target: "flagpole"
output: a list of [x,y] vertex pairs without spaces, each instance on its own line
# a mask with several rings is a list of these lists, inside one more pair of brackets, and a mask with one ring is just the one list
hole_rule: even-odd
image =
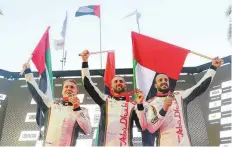
[[[65,32],[63,38],[64,39],[64,45],[63,45],[63,53],[62,53],[62,59],[61,62],[62,62],[62,72],[64,67],[64,63],[66,59],[66,57],[65,57],[65,39],[66,39],[66,28],[67,28],[67,20],[68,18],[67,17],[68,17],[67,15],[68,15],[67,13],[68,13],[66,9],[66,17],[65,17],[65,20],[66,22],[65,23],[66,23],[66,28],[65,28]],[[63,30],[63,27],[62,30]],[[63,25],[64,25],[64,24]],[[64,26],[63,26],[64,27]]]
[[138,32],[140,33],[140,30],[139,19],[137,18],[136,17],[137,23]]
[[62,60],[61,59],[62,66],[62,70],[63,72],[64,64],[64,47],[63,47]]
[[[102,45],[101,32],[101,8],[99,4],[100,14],[100,19],[99,23],[100,27],[100,33],[99,31],[100,37],[100,52],[102,52]],[[100,67],[102,70],[102,54],[100,54],[100,65],[101,63]]]

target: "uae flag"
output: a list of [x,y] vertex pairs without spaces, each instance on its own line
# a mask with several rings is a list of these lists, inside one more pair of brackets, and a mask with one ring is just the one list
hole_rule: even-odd
[[[51,53],[49,41],[49,31],[50,27],[48,27],[32,54],[32,60],[40,75],[39,88],[49,99],[53,99],[54,91],[53,83],[53,79],[51,59]],[[44,118],[41,114],[41,109],[43,109],[44,108],[40,108],[37,104],[37,110],[36,119],[37,123],[39,126],[43,126],[44,124]],[[47,115],[46,117],[48,117]]]
[[[110,95],[112,94],[110,94],[111,82],[112,80],[115,76],[115,53],[113,52],[108,52],[107,54],[107,58],[105,70],[104,75],[104,88],[105,88],[104,90],[105,94]],[[96,135],[94,138],[94,144],[97,145],[99,132],[99,128],[97,128]]]
[[115,53],[113,52],[108,52],[107,57],[106,67],[105,70],[104,77],[105,93],[109,95],[110,95],[111,82],[112,80],[115,76]]
[[156,39],[140,34],[133,32],[132,32],[133,58],[133,62],[134,84],[134,88],[138,88],[142,90],[146,99],[146,100],[152,97],[156,94],[156,90],[154,86],[154,82],[155,78],[159,73],[163,73],[167,75],[169,77],[170,85],[170,91],[174,91],[175,86],[178,79],[184,63],[187,56],[190,51],[184,48],[179,47],[163,41]]

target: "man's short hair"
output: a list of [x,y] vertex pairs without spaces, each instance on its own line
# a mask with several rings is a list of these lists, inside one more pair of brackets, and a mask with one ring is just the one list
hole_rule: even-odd
[[63,84],[63,86],[66,82],[70,82],[75,84],[78,89],[78,87],[77,82],[73,79],[68,79],[64,81]]
[[121,78],[126,82],[124,77],[120,76],[116,76],[112,79],[111,83],[112,83],[114,78]]
[[161,74],[165,75],[169,78],[167,75],[168,74],[162,73],[157,73],[154,78],[154,84],[156,84],[156,80],[157,76]]

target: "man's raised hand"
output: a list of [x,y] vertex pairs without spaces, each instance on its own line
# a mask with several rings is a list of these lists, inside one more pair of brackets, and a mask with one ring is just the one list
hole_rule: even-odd
[[84,62],[88,62],[89,52],[88,50],[84,50],[81,54],[82,60]]

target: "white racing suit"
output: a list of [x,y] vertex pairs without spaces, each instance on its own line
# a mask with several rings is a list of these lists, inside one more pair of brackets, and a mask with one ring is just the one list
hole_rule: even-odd
[[61,102],[57,103],[52,99],[47,97],[39,88],[35,80],[34,79],[30,69],[25,70],[25,77],[28,87],[29,90],[32,95],[32,96],[35,101],[42,109],[45,119],[45,136],[44,145],[47,146],[75,146],[80,131],[85,134],[87,134],[91,133],[91,126],[87,109],[76,106],[78,107],[72,106],[73,105],[69,102]]
[[134,120],[136,125],[140,130],[145,130],[146,128],[146,121],[143,104],[137,104],[137,106],[134,102],[130,101],[126,101],[125,97],[116,98],[105,94],[100,91],[93,83],[91,79],[88,67],[88,62],[83,62],[82,67],[82,78],[84,86],[86,90],[95,102],[100,106],[101,116],[100,115],[99,130],[98,135],[97,146],[132,146],[133,130],[132,132],[133,126],[133,125]]
[[188,133],[187,122],[187,104],[193,100],[195,98],[203,93],[208,87],[212,81],[216,73],[216,68],[215,66],[211,66],[206,73],[202,79],[194,86],[182,92],[176,92],[174,93],[175,97],[173,100],[172,104],[169,108],[167,112],[163,110],[163,106],[165,97],[157,97],[157,96],[147,101],[145,108],[147,119],[147,124],[148,122],[147,129],[152,133],[156,132],[154,131],[159,131],[158,142],[158,146],[189,146],[191,145],[190,140]]

